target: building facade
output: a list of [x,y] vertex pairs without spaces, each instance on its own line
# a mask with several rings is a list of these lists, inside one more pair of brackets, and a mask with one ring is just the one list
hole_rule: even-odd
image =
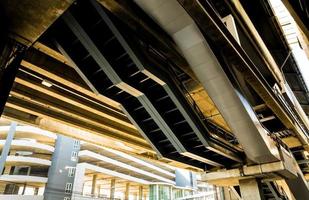
[[[0,178],[1,191],[0,199],[13,199],[57,200],[61,199],[66,200],[102,199],[137,200],[160,200],[181,199],[199,194],[204,198],[203,187],[197,185],[197,180],[194,173],[190,171],[178,169],[157,161],[146,158],[137,157],[124,152],[102,146],[95,145],[30,126],[19,124],[2,119],[0,129],[2,158],[6,152],[7,155],[1,163],[3,166],[3,172]],[[207,195],[215,195],[212,186],[206,186],[209,190]]]

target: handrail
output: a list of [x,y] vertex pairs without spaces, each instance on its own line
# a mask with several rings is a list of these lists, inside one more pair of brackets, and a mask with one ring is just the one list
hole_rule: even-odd
[[[206,117],[188,90],[181,80],[178,79],[178,76],[173,66],[169,66],[170,70],[175,76],[178,83],[178,85],[180,88],[184,93],[187,98],[188,102],[195,111],[199,116],[200,118],[205,124],[207,128],[213,130],[216,135],[232,144],[237,145],[238,143],[238,141],[236,137],[231,133],[229,133],[225,130],[224,130],[217,125]],[[170,65],[174,65],[172,63],[168,62]]]
[[293,110],[289,104],[285,99],[283,95],[278,91],[274,88],[273,91],[274,93],[277,97],[280,102],[285,105],[287,111],[295,122],[297,123],[304,134],[305,134],[306,138],[309,138],[309,135],[308,135],[306,130],[304,129],[306,129],[303,123],[301,123],[301,120],[299,120],[297,115],[295,114],[294,114]]

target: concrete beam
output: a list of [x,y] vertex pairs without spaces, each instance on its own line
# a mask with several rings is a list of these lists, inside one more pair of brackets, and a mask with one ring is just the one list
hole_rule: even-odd
[[68,136],[76,139],[85,141],[94,144],[101,146],[103,143],[105,147],[114,148],[121,150],[127,151],[128,147],[132,148],[132,152],[138,153],[139,152],[144,152],[155,153],[150,147],[141,147],[128,142],[123,142],[125,146],[121,146],[117,145],[116,140],[106,137],[98,132],[94,130],[90,131],[91,130],[86,130],[71,125],[65,124],[49,118],[43,118],[29,113],[25,111],[18,110],[7,105],[5,111],[3,115],[6,119],[13,120],[17,121],[21,123],[26,124],[37,127],[41,129]]
[[[309,40],[309,28],[306,26],[305,21],[302,20],[300,16],[300,13],[297,13],[295,9],[293,7],[290,2],[293,2],[290,0],[282,0],[282,1],[292,16],[294,20],[295,20],[297,24],[304,33]],[[304,2],[305,4],[305,1]],[[307,5],[308,7],[308,4]],[[304,11],[305,13],[305,10]]]
[[82,87],[76,83],[72,82],[73,81],[68,81],[68,78],[63,74],[65,73],[59,74],[57,73],[53,70],[46,66],[37,66],[27,61],[23,60],[20,65],[24,67],[27,69],[35,72],[43,76],[44,77],[48,77],[48,78],[51,82],[60,83],[64,85],[73,91],[78,91],[84,95],[92,98],[96,99],[104,104],[107,104],[111,106],[120,111],[119,105],[120,104],[102,95],[96,94],[89,90]]
[[[101,135],[101,137],[104,137],[115,140],[120,140],[126,144],[134,145],[132,146],[134,147],[145,148],[149,147],[149,151],[151,149],[146,141],[142,142],[132,140],[125,137],[109,133],[98,127],[79,120],[63,114],[56,112],[52,110],[48,110],[43,107],[40,106],[12,96],[9,100],[6,105],[7,107],[11,108],[34,115],[38,116],[42,118],[46,118],[60,123],[63,124],[96,134],[97,135]],[[86,136],[86,138],[82,138],[83,141],[85,139],[89,136]],[[79,136],[74,136],[77,137]]]
[[268,67],[272,74],[283,89],[284,80],[283,76],[278,66],[273,57],[269,51],[261,37],[244,9],[239,0],[231,0],[232,4],[237,13],[239,14],[244,21],[245,26],[246,26],[254,40],[263,56],[263,57],[267,63],[267,67]]
[[53,58],[62,63],[66,64],[68,66],[73,67],[69,61],[60,53],[51,48],[46,45],[43,44],[43,43],[36,41],[33,45],[34,48],[43,53]]
[[82,96],[76,93],[72,92],[73,93],[67,92],[66,88],[60,88],[53,86],[49,88],[43,85],[39,82],[27,78],[25,73],[19,73],[15,81],[15,85],[21,85],[29,88],[33,91],[40,92],[58,99],[65,102],[65,103],[74,105],[86,110],[89,112],[102,117],[107,118],[111,121],[118,123],[132,129],[136,129],[133,124],[129,122],[125,115],[116,109],[112,109],[99,102],[96,102],[86,96]]
[[[27,87],[18,87],[21,85],[15,84],[15,87],[12,89],[11,94],[12,96],[20,98],[29,100],[31,103],[38,104],[42,105],[47,110],[53,110],[67,115],[88,123],[94,125],[103,129],[107,132],[113,133],[116,135],[122,135],[132,139],[136,139],[141,141],[145,141],[140,135],[136,129],[132,128],[133,125],[125,126],[123,124],[119,124],[111,120],[112,117],[108,118],[102,117],[90,112],[87,110],[80,108],[75,105],[67,104],[65,102],[55,98],[52,96],[46,95],[46,93],[42,93],[31,89]],[[120,120],[115,119],[119,122]],[[106,114],[107,117],[109,116]]]
[[223,186],[234,186],[238,185],[239,180],[248,179],[258,177],[263,178],[267,177],[269,179],[282,179],[283,176],[288,179],[293,178],[297,178],[296,169],[290,168],[290,166],[281,161],[277,162],[264,164],[248,166],[244,166],[241,168],[233,169],[222,171],[206,173],[202,175],[202,180],[214,185]]

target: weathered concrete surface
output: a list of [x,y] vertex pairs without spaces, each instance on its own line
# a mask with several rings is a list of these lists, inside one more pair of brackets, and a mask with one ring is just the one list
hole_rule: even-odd
[[10,35],[15,38],[19,41],[29,46],[41,36],[44,32],[64,11],[72,4],[73,0],[11,0],[2,0],[1,5],[4,9],[8,18],[9,27]]

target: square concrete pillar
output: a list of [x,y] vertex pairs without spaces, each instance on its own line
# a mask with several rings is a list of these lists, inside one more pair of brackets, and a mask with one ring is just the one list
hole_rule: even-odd
[[242,199],[245,200],[264,200],[264,198],[262,196],[262,192],[258,182],[256,179],[243,179],[245,180],[240,180],[239,183],[241,194]]
[[115,179],[111,179],[110,193],[110,199],[114,199],[115,191]]
[[125,200],[129,200],[130,188],[130,183],[128,183],[130,182],[126,183],[125,194]]
[[142,200],[143,198],[143,186],[139,186],[139,190],[138,197],[139,195],[138,200]]
[[96,185],[97,175],[95,175],[97,174],[93,175],[92,182],[91,195],[94,196],[96,195]]

